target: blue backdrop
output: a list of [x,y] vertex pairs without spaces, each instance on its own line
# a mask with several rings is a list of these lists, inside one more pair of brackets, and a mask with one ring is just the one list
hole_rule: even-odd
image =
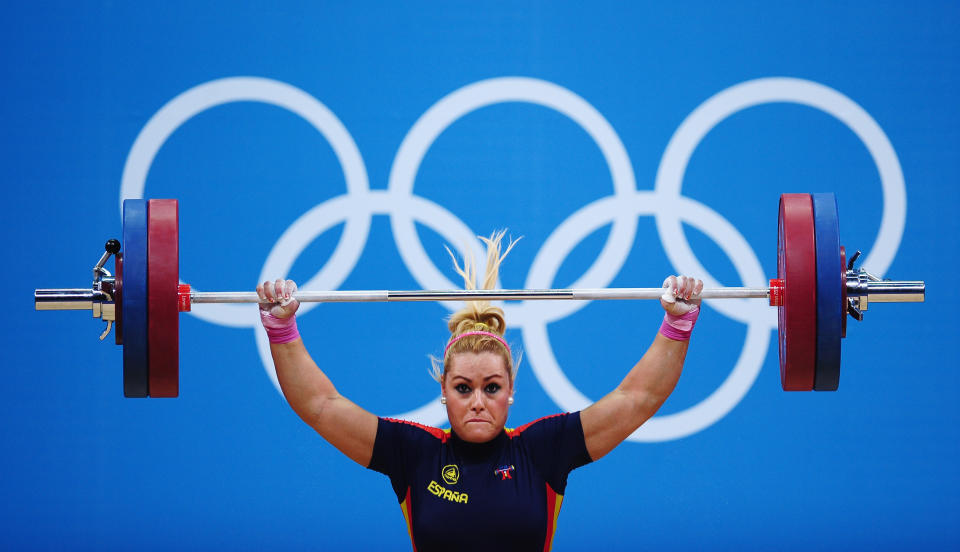
[[[505,227],[522,239],[503,267],[503,287],[657,286],[668,272],[693,273],[719,285],[763,285],[776,271],[776,212],[779,193],[832,191],[838,194],[843,245],[864,250],[867,268],[892,278],[927,280],[927,303],[873,306],[862,323],[850,322],[838,393],[780,392],[774,310],[755,300],[706,305],[678,388],[657,417],[609,456],[572,474],[556,537],[556,550],[715,549],[956,549],[960,543],[956,337],[958,221],[960,49],[957,3],[749,3],[731,7],[699,2],[678,8],[626,3],[491,3],[480,7],[443,3],[331,4],[327,5],[63,3],[8,7],[0,25],[4,252],[13,308],[4,318],[5,366],[0,465],[0,549],[410,549],[403,519],[386,478],[352,464],[297,420],[273,385],[254,311],[247,307],[198,308],[181,316],[181,398],[123,400],[120,347],[96,341],[103,324],[83,313],[36,313],[30,301],[33,287],[85,287],[105,239],[120,235],[120,200],[125,197],[175,197],[181,201],[181,277],[200,290],[251,290],[259,279],[288,274],[308,288],[444,288],[456,281],[442,244],[471,248],[474,236]],[[615,386],[654,336],[660,317],[657,304],[619,303],[508,305],[509,340],[525,353],[509,425],[585,405]],[[426,355],[442,351],[448,307],[439,304],[320,305],[299,317],[308,347],[344,394],[375,413],[443,423]],[[481,521],[464,538],[484,538]]]

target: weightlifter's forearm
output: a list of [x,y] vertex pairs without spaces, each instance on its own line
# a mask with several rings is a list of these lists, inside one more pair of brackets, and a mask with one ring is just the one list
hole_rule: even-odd
[[680,377],[688,348],[689,341],[679,341],[670,339],[658,333],[653,342],[642,358],[627,375],[618,387],[619,390],[632,396],[642,398],[644,403],[641,409],[644,420],[655,413],[674,389]]

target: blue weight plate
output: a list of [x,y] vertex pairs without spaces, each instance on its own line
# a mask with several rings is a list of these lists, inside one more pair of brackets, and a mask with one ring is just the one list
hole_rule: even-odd
[[841,259],[837,202],[834,194],[829,193],[812,194],[816,240],[817,308],[816,369],[814,383],[814,391],[836,391],[839,383],[843,313],[842,305],[844,300],[845,274]]
[[142,199],[128,199],[123,201],[123,280],[122,284],[123,300],[123,365],[124,397],[146,398],[149,393],[148,320],[148,296],[147,217],[147,201]]

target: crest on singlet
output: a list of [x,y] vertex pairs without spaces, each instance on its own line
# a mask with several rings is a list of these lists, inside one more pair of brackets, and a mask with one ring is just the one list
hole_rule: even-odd
[[452,465],[447,465],[442,468],[441,475],[444,482],[450,485],[454,485],[458,482],[460,475],[460,471],[457,465],[451,464]]

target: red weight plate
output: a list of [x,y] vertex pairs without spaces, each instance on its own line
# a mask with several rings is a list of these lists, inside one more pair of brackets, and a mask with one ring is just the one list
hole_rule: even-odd
[[123,252],[118,252],[115,256],[115,274],[114,291],[115,313],[115,320],[114,327],[115,341],[116,345],[123,345],[122,319],[122,296],[123,289],[122,284],[123,278],[122,274],[123,256]]
[[783,194],[780,199],[778,229],[778,278],[783,279],[785,288],[784,304],[778,308],[779,346],[780,367],[782,388],[786,391],[808,391],[813,389],[815,373],[817,300],[816,295],[816,256],[813,206],[810,194]]
[[148,339],[149,363],[149,392],[151,397],[177,397],[179,389],[179,319],[178,296],[179,273],[178,232],[178,205],[175,199],[148,200],[148,277],[149,319]]

